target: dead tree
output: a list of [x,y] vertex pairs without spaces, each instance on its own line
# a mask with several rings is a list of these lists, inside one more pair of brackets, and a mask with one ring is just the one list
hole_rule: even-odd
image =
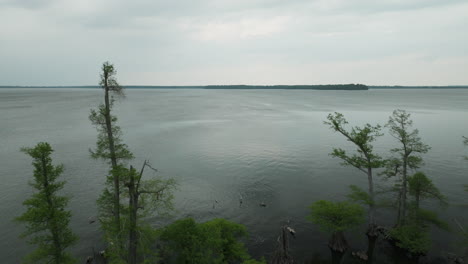
[[295,237],[295,231],[287,225],[283,225],[281,229],[281,233],[277,240],[279,244],[278,247],[274,253],[271,263],[272,264],[290,264],[294,263],[293,257],[290,255],[289,248],[289,235]]

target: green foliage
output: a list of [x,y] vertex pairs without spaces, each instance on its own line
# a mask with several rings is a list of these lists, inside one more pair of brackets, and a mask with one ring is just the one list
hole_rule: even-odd
[[243,261],[242,264],[267,264],[267,263],[264,257],[263,256],[260,260],[250,259]]
[[418,224],[423,225],[431,224],[439,228],[444,230],[449,231],[449,227],[448,223],[440,219],[436,213],[432,211],[419,208],[415,213],[415,214],[417,218]]
[[63,165],[53,166],[51,156],[53,150],[48,143],[42,142],[37,144],[34,148],[24,148],[21,150],[33,158],[34,174],[33,172],[34,179],[30,184],[36,191],[31,197],[22,203],[28,210],[14,220],[26,224],[26,230],[21,237],[29,237],[29,243],[37,245],[37,249],[25,259],[26,263],[36,263],[40,262],[61,264],[72,263],[76,262],[69,253],[64,250],[76,242],[77,237],[68,226],[71,218],[71,212],[65,210],[68,203],[68,198],[57,194],[63,187],[65,182],[57,180],[63,171]]
[[413,122],[410,118],[411,114],[408,113],[404,110],[396,109],[393,113],[386,125],[389,129],[389,133],[402,145],[400,147],[392,149],[391,152],[399,154],[401,158],[408,157],[408,167],[414,169],[418,168],[422,163],[422,159],[416,154],[421,153],[427,153],[430,147],[422,142],[419,136],[419,131],[416,129],[409,131],[412,128]]
[[[415,197],[416,200],[428,198],[435,199],[437,200],[444,206],[448,205],[447,201],[445,196],[441,194],[439,190],[425,174],[421,172],[417,172],[412,177],[408,177],[409,189],[409,194]],[[420,205],[415,205],[418,207]]]
[[[112,159],[116,160],[115,166],[118,161],[133,159],[133,154],[128,149],[127,145],[123,143],[121,139],[122,133],[120,127],[114,124],[117,122],[117,117],[111,114],[113,106],[114,100],[112,95],[115,94],[120,96],[124,95],[122,87],[118,83],[115,77],[116,71],[113,65],[106,61],[102,66],[100,85],[105,90],[105,103],[99,105],[97,109],[92,109],[89,118],[93,125],[95,125],[98,131],[98,138],[95,151],[90,149],[92,157],[96,159],[100,158],[109,161]],[[111,98],[109,100],[109,94]]]
[[111,91],[120,96],[124,96],[124,93],[122,88],[117,81],[115,77],[117,73],[117,72],[114,67],[110,62],[106,61],[107,62],[104,62],[101,68],[100,82],[99,84],[101,87],[109,89],[109,91]]
[[431,244],[429,237],[430,226],[433,225],[444,230],[449,230],[448,224],[440,219],[436,213],[432,211],[420,208],[420,201],[425,198],[430,198],[437,199],[443,206],[447,205],[446,198],[442,195],[429,178],[422,172],[419,172],[408,178],[409,193],[415,200],[410,204],[408,218],[405,224],[393,229],[390,234],[396,241],[398,246],[414,254],[423,254],[427,252]]
[[423,153],[427,153],[430,147],[422,142],[417,129],[412,130],[413,122],[410,118],[412,116],[404,110],[397,109],[393,112],[386,125],[389,129],[389,134],[395,138],[398,142],[398,147],[391,149],[392,157],[385,161],[385,170],[381,173],[389,177],[396,177],[395,191],[398,195],[396,201],[398,213],[397,225],[401,225],[406,221],[408,201],[407,197],[408,189],[408,169],[417,169],[423,164],[423,160],[419,155]]
[[168,179],[154,178],[140,182],[140,187],[141,191],[139,204],[140,206],[139,210],[140,218],[155,214],[162,216],[168,216],[174,210],[173,203],[174,198],[173,191],[177,189],[177,182],[173,179]]
[[204,263],[201,261],[204,257],[203,252],[203,243],[206,239],[205,234],[201,233],[196,222],[191,218],[178,220],[164,228],[159,239],[166,242],[165,248],[170,252],[177,255],[177,263],[187,263],[191,260],[195,263]]
[[363,127],[352,127],[350,131],[345,130],[345,126],[349,122],[344,118],[343,114],[335,112],[334,114],[329,114],[327,117],[328,121],[325,121],[324,124],[329,125],[331,129],[342,134],[349,141],[357,146],[357,153],[350,155],[346,153],[346,151],[340,148],[334,148],[330,156],[337,157],[343,160],[343,165],[349,165],[359,169],[367,173],[364,169],[371,168],[381,168],[384,164],[383,158],[373,152],[373,147],[371,143],[375,141],[377,137],[382,136],[380,125],[374,126],[367,124]]
[[333,233],[337,232],[344,231],[354,228],[361,224],[365,221],[364,216],[364,210],[360,205],[348,202],[335,202],[323,200],[319,200],[310,206],[311,211],[307,219],[319,226],[321,230],[326,232]]
[[396,245],[401,248],[406,250],[411,253],[415,255],[425,254],[429,249],[431,244],[430,241],[427,228],[416,225],[403,225],[405,226],[396,227],[390,231],[390,236],[396,241]]
[[[110,149],[110,142],[108,132],[108,128],[106,122],[106,116],[107,112],[104,104],[100,104],[97,110],[91,108],[91,112],[89,118],[91,122],[96,128],[98,132],[98,136],[96,144],[96,148],[94,150],[90,149],[91,157],[95,159],[102,159],[111,162],[112,155]],[[117,118],[111,114],[113,104],[112,101],[109,107],[109,112],[111,123],[111,129],[113,137],[113,146],[116,160],[119,161],[129,160],[134,158],[133,154],[129,150],[127,145],[123,143],[121,138],[122,134],[120,127],[115,124],[117,122]]]
[[430,198],[438,200],[441,206],[447,206],[448,204],[446,200],[446,197],[442,195],[438,189],[432,182],[425,174],[421,172],[417,172],[412,176],[408,178],[409,188],[409,194],[413,196],[415,200],[410,208],[410,216],[412,221],[420,225],[432,224],[436,226],[441,229],[448,230],[448,225],[445,221],[440,220],[435,212],[429,210],[421,209],[419,204],[422,199]]
[[[173,201],[174,197],[173,192],[177,186],[176,180],[172,179],[152,178],[148,180],[142,180],[134,168],[129,169],[120,165],[111,171],[121,179],[121,191],[128,183],[130,175],[131,174],[138,179],[138,192],[139,196],[138,203],[138,208],[136,208],[136,232],[138,235],[138,245],[137,250],[139,259],[152,264],[157,257],[152,246],[156,242],[155,230],[146,223],[144,219],[149,216],[153,216],[156,214],[159,216],[168,216],[173,209]],[[114,216],[112,212],[113,208],[113,185],[109,184],[100,196],[98,200],[99,216],[99,220],[104,233],[104,237],[108,244],[107,254],[112,263],[117,263],[124,260],[129,252],[127,247],[128,237],[125,235],[119,236],[118,233],[127,234],[131,231],[130,220],[130,215],[133,209],[127,203],[121,203],[120,207],[121,217],[121,225],[119,230],[115,225]],[[128,192],[122,192],[121,200],[129,200]]]
[[367,192],[355,185],[350,185],[351,192],[348,196],[349,199],[354,202],[358,202],[362,203],[366,205],[373,205],[374,203]]
[[237,224],[224,219],[216,219],[203,223],[198,224],[191,218],[187,218],[176,221],[167,226],[161,231],[160,238],[164,243],[164,248],[170,255],[175,257],[176,263],[229,263],[241,261],[252,261],[246,263],[258,263],[251,260],[243,243],[239,242],[239,239],[247,236],[247,231],[243,225]]
[[100,104],[97,109],[92,109],[89,118],[93,125],[95,125],[98,132],[98,135],[95,149],[90,151],[92,158],[106,160],[111,167],[107,179],[105,189],[98,200],[99,216],[102,228],[104,232],[104,237],[108,243],[108,253],[112,261],[116,262],[113,257],[124,258],[125,253],[123,245],[124,241],[122,229],[121,214],[122,205],[120,196],[121,192],[122,183],[128,175],[128,169],[124,168],[124,161],[133,159],[133,155],[128,149],[127,145],[123,143],[121,138],[122,134],[120,127],[116,126],[117,118],[111,114],[114,101],[113,95],[123,96],[123,90],[118,83],[115,77],[116,73],[114,66],[106,61],[102,66],[102,68],[100,84],[104,91],[104,103]]

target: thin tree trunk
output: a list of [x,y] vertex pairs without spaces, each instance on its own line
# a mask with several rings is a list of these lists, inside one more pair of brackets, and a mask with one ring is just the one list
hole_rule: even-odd
[[368,176],[369,192],[370,201],[369,208],[369,226],[367,234],[370,236],[377,236],[377,234],[375,228],[376,227],[375,222],[375,213],[374,196],[373,179],[372,172],[372,168],[369,167],[367,172]]
[[[117,157],[116,159],[114,140],[112,128],[112,124],[110,110],[110,103],[108,81],[108,77],[106,72],[104,77],[105,95],[105,115],[106,127],[109,144],[109,149],[112,168],[114,170],[117,166]],[[121,225],[120,222],[120,187],[119,178],[117,175],[113,175],[114,187],[114,212],[115,224],[117,229],[117,233],[120,234]]]
[[400,226],[401,222],[401,218],[402,202],[402,190],[400,189],[398,193],[398,200],[397,200],[398,202],[397,213],[396,226]]
[[415,215],[418,222],[419,222],[420,218],[419,213],[420,199],[420,195],[419,190],[415,195]]
[[375,246],[376,245],[377,237],[369,237],[368,235],[368,243],[367,256],[368,258],[367,263],[370,264],[373,262],[373,258]]
[[131,168],[130,177],[130,181],[128,185],[129,193],[129,208],[130,212],[129,229],[129,253],[128,264],[137,264],[137,242],[138,244],[137,236],[136,225],[138,205],[138,190],[136,190],[134,175]]
[[403,161],[402,185],[401,210],[401,219],[400,224],[403,225],[405,224],[406,217],[407,193],[407,161],[408,157],[406,154],[406,145],[405,148],[405,155]]

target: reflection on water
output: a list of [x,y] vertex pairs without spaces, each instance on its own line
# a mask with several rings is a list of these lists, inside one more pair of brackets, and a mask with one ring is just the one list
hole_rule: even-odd
[[[460,184],[467,183],[468,164],[461,157],[466,153],[460,136],[468,134],[467,112],[468,90],[445,91],[431,90],[301,91],[262,90],[250,91],[208,90],[128,90],[126,99],[116,103],[116,113],[124,134],[124,139],[136,156],[135,166],[147,158],[159,171],[158,176],[176,178],[181,185],[176,195],[175,218],[191,216],[201,222],[216,217],[223,217],[246,225],[251,236],[247,243],[254,256],[269,255],[275,248],[279,229],[288,219],[297,232],[296,238],[290,242],[291,253],[297,260],[312,263],[330,263],[330,253],[327,247],[328,235],[321,232],[305,219],[310,204],[319,199],[344,200],[350,183],[366,187],[366,178],[358,171],[340,166],[340,162],[328,155],[333,146],[350,147],[339,135],[332,133],[322,122],[330,111],[343,112],[351,124],[360,125],[367,122],[384,124],[393,109],[402,108],[412,112],[415,126],[420,130],[421,138],[433,148],[424,158],[426,162],[424,170],[455,205],[467,201]],[[107,170],[105,165],[89,158],[88,148],[94,147],[97,133],[88,120],[89,109],[100,102],[101,91],[89,89],[0,89],[0,173],[3,181],[0,187],[0,210],[2,211],[0,253],[6,263],[15,263],[30,250],[25,242],[17,238],[22,228],[9,220],[23,212],[21,202],[31,193],[27,183],[32,171],[28,157],[18,151],[21,146],[32,146],[39,141],[49,141],[56,151],[54,160],[65,165],[64,177],[68,182],[64,191],[72,196],[70,205],[73,212],[72,227],[82,239],[74,249],[74,254],[87,255],[93,246],[99,248],[102,244],[99,237],[98,226],[89,224],[87,219],[96,214],[95,201],[101,190]],[[345,254],[342,263],[355,263],[349,252],[367,249],[367,240],[363,232],[362,228],[346,235],[352,248]],[[433,253],[437,255],[444,251],[457,251],[454,234],[435,231]],[[381,263],[401,263],[383,241],[378,241],[374,255]],[[468,220],[468,213],[454,206],[443,212],[446,221],[454,218]],[[385,156],[393,143],[391,136],[385,136],[376,145],[376,150]],[[378,218],[382,225],[393,223],[393,216],[389,211],[379,210]],[[156,225],[172,220],[152,217],[149,221]],[[380,179],[377,184],[390,184]]]

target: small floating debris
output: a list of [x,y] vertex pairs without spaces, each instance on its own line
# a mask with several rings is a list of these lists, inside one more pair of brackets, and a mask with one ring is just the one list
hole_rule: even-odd
[[290,227],[288,225],[287,229],[291,235],[295,238],[296,231]]
[[353,256],[362,260],[366,261],[368,260],[368,256],[365,252],[361,251],[356,251],[358,252],[352,252],[352,256]]
[[86,259],[86,263],[89,264],[87,263],[92,263],[93,261],[93,257],[92,256],[88,256]]
[[263,202],[262,201],[259,205],[262,207],[266,207],[266,204]]
[[96,218],[94,217],[89,217],[88,219],[88,223],[91,224],[95,222],[96,222]]

